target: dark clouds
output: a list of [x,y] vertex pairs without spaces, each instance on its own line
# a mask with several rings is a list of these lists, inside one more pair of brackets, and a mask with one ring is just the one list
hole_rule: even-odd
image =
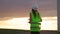
[[[52,16],[56,16],[57,14],[57,0],[34,0],[36,1],[32,0],[0,0],[0,17],[25,17],[29,16],[29,12],[31,11],[31,8],[35,1],[37,3],[39,10],[39,11],[43,17]],[[53,13],[54,13],[54,14],[53,15]]]

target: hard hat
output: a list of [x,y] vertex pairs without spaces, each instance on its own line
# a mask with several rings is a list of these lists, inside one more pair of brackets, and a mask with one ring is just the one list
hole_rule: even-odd
[[32,7],[32,9],[37,10],[38,8],[37,9],[37,4],[34,4]]

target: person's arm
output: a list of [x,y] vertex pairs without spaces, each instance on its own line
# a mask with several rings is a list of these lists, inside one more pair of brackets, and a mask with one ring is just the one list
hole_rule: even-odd
[[40,14],[39,13],[38,11],[38,16],[40,20],[41,23],[42,21],[42,19]]
[[29,23],[31,23],[31,12],[30,15]]

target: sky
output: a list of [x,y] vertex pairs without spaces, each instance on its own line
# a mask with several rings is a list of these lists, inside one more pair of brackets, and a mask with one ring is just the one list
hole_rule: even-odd
[[32,6],[35,2],[36,3],[38,7],[38,11],[39,11],[42,17],[50,17],[57,16],[57,0],[0,0],[0,20],[11,19],[9,18],[20,17],[29,17],[29,14],[32,8]]

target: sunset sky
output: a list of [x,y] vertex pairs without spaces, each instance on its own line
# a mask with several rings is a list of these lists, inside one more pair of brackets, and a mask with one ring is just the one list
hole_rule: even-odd
[[7,19],[9,19],[13,17],[29,17],[29,12],[31,11],[32,7],[32,6],[35,2],[38,6],[38,10],[41,14],[42,17],[47,17],[52,16],[50,17],[57,16],[57,0],[0,0],[0,19],[2,19],[2,20],[6,18]]
[[[5,28],[5,26],[9,28],[13,28],[14,26],[16,26],[15,28],[17,28],[17,26],[19,27],[21,23],[23,23],[26,22],[26,23],[23,25],[22,26],[26,25],[26,27],[29,27],[29,25],[27,26],[26,24],[28,24],[28,22],[27,22],[28,20],[26,20],[24,21],[24,19],[28,19],[30,11],[31,12],[32,7],[35,2],[37,5],[38,6],[38,10],[40,14],[41,14],[43,21],[42,23],[42,30],[46,30],[45,25],[47,27],[48,26],[47,30],[49,30],[50,27],[50,30],[57,30],[57,0],[0,0],[0,28]],[[15,24],[12,24],[12,23],[15,23]],[[19,24],[16,26],[16,24]],[[23,20],[22,22],[21,20]],[[46,18],[48,18],[46,19]],[[50,24],[48,25],[48,24]],[[53,26],[53,25],[55,25]],[[11,26],[9,27],[9,26]],[[18,28],[18,29],[20,29]],[[28,30],[30,30],[28,29]],[[53,19],[54,18],[54,19]],[[44,23],[45,22],[45,23]],[[12,25],[13,25],[13,26]],[[23,27],[22,27],[23,28]],[[54,27],[54,28],[53,28]],[[45,28],[45,29],[44,28]]]

